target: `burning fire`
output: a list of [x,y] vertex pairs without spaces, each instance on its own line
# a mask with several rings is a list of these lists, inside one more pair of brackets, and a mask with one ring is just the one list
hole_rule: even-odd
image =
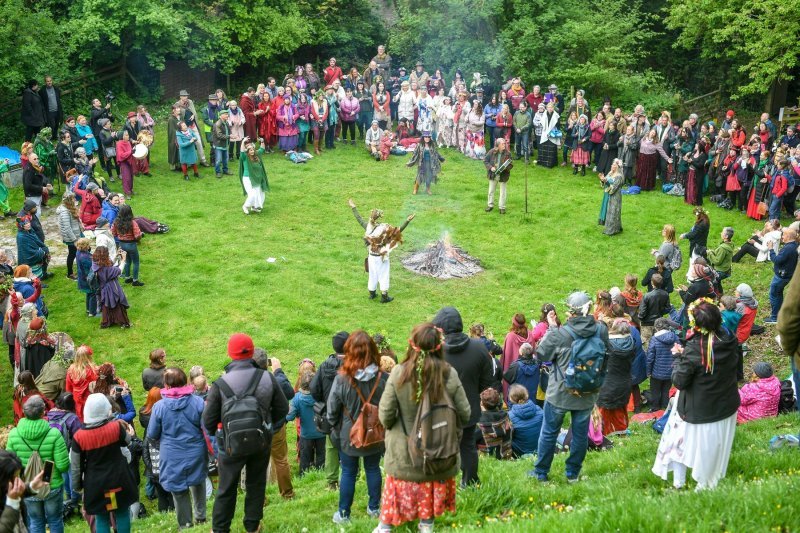
[[463,278],[470,277],[483,271],[479,260],[471,256],[464,250],[453,244],[449,233],[447,231],[440,240],[430,244],[424,249],[413,253],[401,261],[404,267],[418,274],[440,279]]

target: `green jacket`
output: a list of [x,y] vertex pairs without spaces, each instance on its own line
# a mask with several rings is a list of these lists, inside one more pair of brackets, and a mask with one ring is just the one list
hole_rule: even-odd
[[22,418],[16,428],[12,429],[9,435],[6,449],[15,452],[25,468],[33,452],[37,450],[43,462],[49,460],[54,461],[54,469],[50,485],[52,490],[62,486],[63,482],[61,474],[68,471],[70,463],[65,441],[60,431],[51,427],[45,419],[33,420]]
[[[403,427],[409,432],[413,429],[418,407],[409,382],[398,387],[397,383],[403,370],[403,365],[397,365],[392,371],[389,377],[379,404],[379,417],[386,430],[384,463],[386,474],[401,480],[419,482],[449,479],[457,474],[460,465],[456,464],[451,470],[432,477],[426,475],[418,468],[414,468],[408,453],[407,437]],[[469,422],[471,411],[470,406],[457,372],[451,368],[445,387],[455,406],[462,426]],[[402,424],[399,418],[402,414]]]
[[731,269],[732,260],[734,253],[734,248],[731,242],[723,242],[715,249],[708,249],[706,254],[714,269],[720,272],[729,272]]
[[527,131],[531,128],[532,124],[532,120],[531,115],[527,112],[517,111],[513,117],[513,125],[515,130],[519,130],[523,133]]

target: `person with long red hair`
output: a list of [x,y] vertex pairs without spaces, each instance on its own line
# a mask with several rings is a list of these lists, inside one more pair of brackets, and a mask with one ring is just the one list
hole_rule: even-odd
[[82,345],[77,349],[73,362],[67,370],[66,383],[66,391],[72,393],[75,403],[75,411],[78,417],[83,421],[83,412],[84,406],[89,395],[89,385],[94,382],[97,378],[96,368],[93,359],[93,350],[88,346]]
[[362,411],[362,406],[367,403],[377,406],[382,396],[387,376],[380,369],[380,351],[372,338],[365,330],[358,330],[350,334],[344,346],[344,361],[333,383],[327,405],[327,418],[332,427],[331,438],[334,445],[338,448],[341,467],[338,510],[333,514],[333,522],[337,524],[349,523],[359,466],[359,459],[363,460],[369,498],[367,512],[370,517],[377,518],[380,514],[380,504],[382,479],[380,467],[380,461],[385,449],[383,441],[364,447],[357,447],[351,442],[350,432]]

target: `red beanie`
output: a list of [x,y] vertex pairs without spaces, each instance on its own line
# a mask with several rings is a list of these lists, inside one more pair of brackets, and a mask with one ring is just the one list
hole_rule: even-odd
[[235,333],[230,338],[228,342],[228,354],[231,359],[238,360],[248,359],[252,357],[254,352],[254,344],[252,340],[248,335],[241,333]]

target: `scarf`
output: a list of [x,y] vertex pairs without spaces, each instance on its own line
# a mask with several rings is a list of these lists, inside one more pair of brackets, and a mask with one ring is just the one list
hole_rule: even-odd
[[758,308],[758,304],[757,300],[752,297],[741,297],[737,299],[737,304],[736,311],[740,313],[740,314],[744,314],[745,308],[756,309]]
[[579,121],[578,126],[578,131],[577,138],[579,142],[582,142],[579,140],[587,136],[589,129],[589,125],[587,124],[581,124]]
[[287,106],[285,102],[281,108],[284,112],[284,122],[289,126],[293,125],[294,121],[293,112],[293,104],[290,102]]

